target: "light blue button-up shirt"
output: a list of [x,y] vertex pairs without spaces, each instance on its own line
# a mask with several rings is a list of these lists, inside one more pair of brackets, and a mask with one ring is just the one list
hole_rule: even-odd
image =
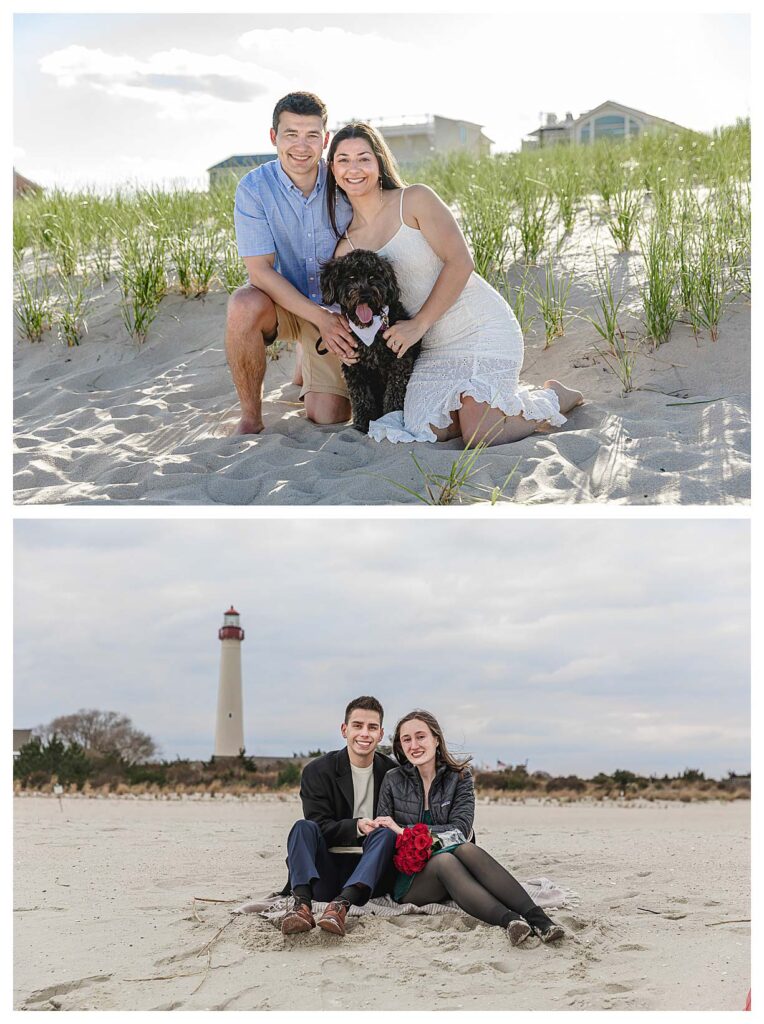
[[[332,257],[338,240],[332,230],[325,201],[327,168],[324,159],[320,163],[315,187],[308,197],[293,183],[277,159],[253,169],[242,178],[236,190],[234,217],[238,251],[241,258],[275,253],[274,268],[304,295],[318,303],[322,302],[319,275],[322,264]],[[353,213],[347,201],[338,191],[337,196],[336,217],[338,229],[342,234],[350,222]]]

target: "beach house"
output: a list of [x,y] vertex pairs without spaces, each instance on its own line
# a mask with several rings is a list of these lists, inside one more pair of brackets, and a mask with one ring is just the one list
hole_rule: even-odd
[[233,155],[207,169],[210,190],[232,179],[238,182],[248,171],[274,159],[276,155],[275,151],[264,154],[255,154]]
[[14,199],[26,196],[33,196],[39,194],[43,191],[42,187],[19,173],[13,168],[13,175]]
[[425,114],[394,117],[367,118],[367,121],[381,133],[400,166],[412,165],[434,157],[458,152],[462,152],[474,157],[489,155],[493,141],[484,134],[482,125],[466,121],[448,118],[440,115]]
[[[437,155],[444,155],[456,152],[463,152],[475,157],[489,155],[493,141],[484,134],[481,125],[466,121],[456,120],[438,115],[425,114],[383,118],[367,118],[367,122],[379,130],[400,166],[416,164]],[[251,169],[275,158],[275,153],[234,155],[207,169],[210,190],[232,177],[238,181]],[[336,131],[344,125],[336,124],[332,131]]]
[[31,729],[13,729],[13,757],[14,759],[18,757],[22,747],[31,741],[33,730]]
[[562,144],[587,144],[602,138],[621,139],[647,132],[661,130],[667,131],[688,130],[675,123],[613,101],[609,100],[575,118],[571,112],[567,112],[564,120],[559,120],[555,112],[543,115],[544,123],[522,140],[522,150],[541,148]]

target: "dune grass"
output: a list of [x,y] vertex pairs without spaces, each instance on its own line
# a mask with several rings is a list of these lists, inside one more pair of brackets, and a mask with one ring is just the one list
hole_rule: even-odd
[[611,271],[605,258],[595,252],[594,256],[597,290],[595,297],[595,309],[594,314],[584,314],[584,319],[588,321],[607,344],[612,354],[616,354],[616,345],[617,339],[622,338],[623,334],[618,322],[619,316],[626,297],[622,293],[616,298],[614,291]]
[[540,317],[544,324],[545,338],[545,348],[549,347],[554,340],[564,335],[566,326],[573,320],[574,313],[569,307],[569,297],[572,284],[572,276],[563,274],[556,277],[551,259],[544,266],[543,284],[536,283],[530,291],[536,301]]
[[23,337],[32,342],[39,342],[52,323],[52,299],[47,274],[41,271],[37,263],[34,274],[28,275],[19,274],[17,280],[17,290],[14,308],[14,314]]
[[[463,154],[431,160],[408,173],[409,179],[428,183],[455,210],[474,255],[477,272],[507,294],[502,281],[515,264],[518,271],[538,266],[546,268],[575,230],[580,215],[588,211],[590,223],[604,225],[618,250],[631,251],[642,264],[636,315],[655,346],[666,342],[678,317],[685,315],[694,328],[718,338],[719,320],[734,296],[751,297],[751,164],[750,121],[742,120],[707,135],[685,131],[645,135],[616,142],[602,139],[590,146],[558,147],[474,159]],[[75,193],[54,190],[15,201],[13,227],[16,317],[22,336],[37,341],[54,325],[48,301],[54,282],[65,281],[75,297],[85,281],[90,288],[116,277],[123,296],[123,318],[128,332],[139,341],[146,338],[163,296],[171,288],[192,299],[218,287],[230,293],[247,279],[233,241],[233,179],[206,193],[181,187],[117,189],[103,196],[90,189]],[[527,288],[521,287],[512,303],[525,330],[533,323],[524,310]],[[540,311],[548,344],[560,325]],[[550,288],[543,287],[543,302],[550,314]]]

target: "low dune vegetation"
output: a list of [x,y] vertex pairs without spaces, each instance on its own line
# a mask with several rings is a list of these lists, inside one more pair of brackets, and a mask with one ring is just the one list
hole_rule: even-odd
[[[174,799],[193,798],[243,798],[257,794],[285,794],[299,790],[302,764],[323,751],[265,760],[246,756],[200,761],[181,759],[132,763],[115,751],[85,751],[78,743],[66,743],[54,735],[47,739],[37,738],[22,747],[14,763],[14,793],[52,794],[60,785],[65,793],[91,797],[116,796]],[[712,780],[696,769],[685,769],[681,774],[645,777],[627,770],[599,774],[588,780],[572,775],[556,777],[542,771],[529,773],[525,764],[493,770],[475,768],[475,785],[479,797],[493,801],[551,800],[562,802],[581,800],[619,800],[726,801],[750,798],[750,776],[738,776],[731,772],[726,779]]]
[[[506,295],[526,333],[544,338],[544,347],[560,344],[572,322],[591,328],[592,344],[618,378],[624,395],[632,389],[635,352],[667,343],[677,323],[689,324],[695,335],[717,340],[724,311],[734,300],[750,300],[751,192],[750,121],[742,121],[707,135],[689,132],[647,135],[618,142],[603,140],[589,146],[566,146],[473,159],[463,156],[440,157],[407,171],[408,180],[428,183],[455,210],[474,256],[476,271]],[[80,344],[107,291],[118,293],[122,329],[139,344],[147,339],[162,300],[171,293],[199,301],[211,290],[231,292],[247,278],[236,250],[233,226],[234,180],[206,192],[177,188],[124,188],[105,195],[56,191],[19,199],[14,207],[15,312],[19,337],[34,343],[50,336],[68,348]]]

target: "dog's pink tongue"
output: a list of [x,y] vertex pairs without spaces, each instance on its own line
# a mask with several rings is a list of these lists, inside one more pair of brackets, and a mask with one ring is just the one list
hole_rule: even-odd
[[362,323],[369,324],[373,319],[373,312],[368,304],[359,304],[355,309],[356,316]]

